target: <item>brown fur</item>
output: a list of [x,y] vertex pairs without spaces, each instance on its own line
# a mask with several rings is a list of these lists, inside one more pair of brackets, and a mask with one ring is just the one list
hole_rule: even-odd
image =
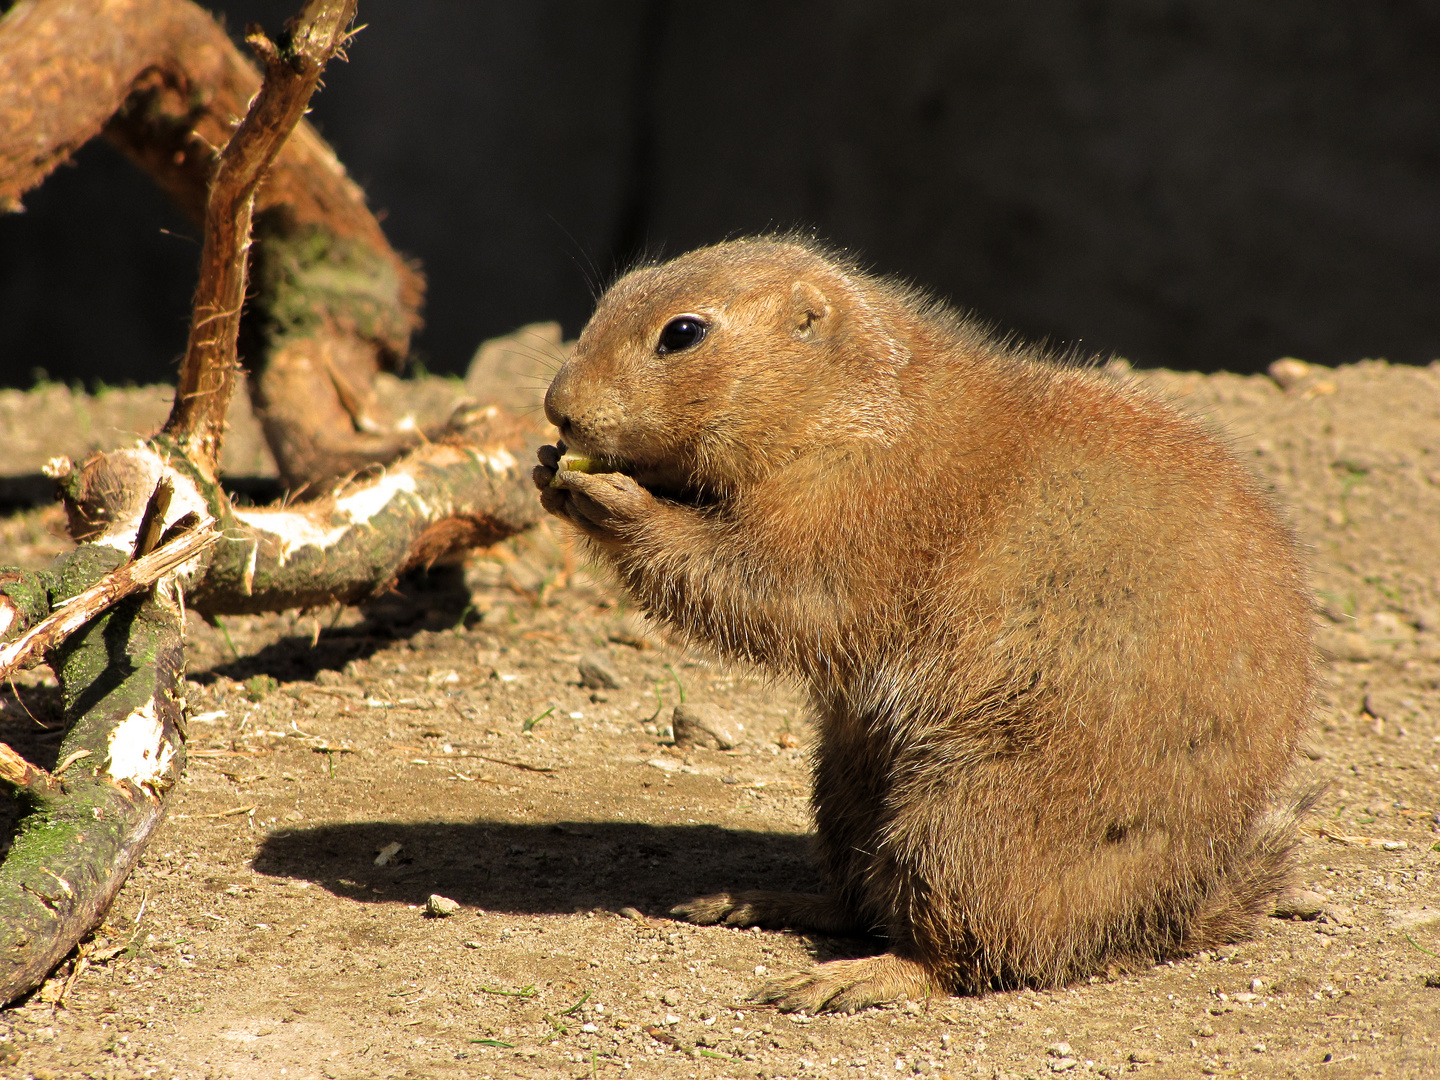
[[[1166,405],[1104,377],[996,341],[946,308],[792,240],[757,239],[720,244],[626,276],[608,291],[546,397],[546,412],[572,450],[620,465],[618,474],[564,473],[551,489],[557,451],[546,447],[535,475],[547,509],[579,526],[644,610],[726,655],[788,671],[808,683],[818,722],[813,804],[827,895],[748,893],[701,898],[676,910],[697,922],[880,933],[892,951],[877,959],[831,963],[772,983],[764,995],[788,1008],[852,1008],[906,994],[1060,984],[1111,968],[1149,964],[1243,937],[1285,881],[1299,805],[1272,810],[1310,710],[1313,677],[1309,601],[1295,544],[1268,498],[1219,441]],[[698,346],[659,355],[660,330],[681,313],[704,318],[710,329]]]

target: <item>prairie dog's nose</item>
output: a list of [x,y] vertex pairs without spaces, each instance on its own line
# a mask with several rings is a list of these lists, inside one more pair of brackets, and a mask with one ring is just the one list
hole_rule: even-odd
[[544,411],[548,421],[561,431],[562,435],[569,435],[571,425],[570,418],[571,406],[569,387],[569,363],[562,365],[547,390],[544,399]]

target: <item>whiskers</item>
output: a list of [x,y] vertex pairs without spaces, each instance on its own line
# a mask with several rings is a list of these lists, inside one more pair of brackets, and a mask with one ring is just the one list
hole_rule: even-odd
[[471,395],[494,401],[516,413],[532,415],[541,408],[545,391],[566,358],[568,352],[559,323],[549,322],[523,327],[504,337],[492,339],[482,344],[475,355],[466,378],[467,390]]
[[572,249],[570,260],[579,272],[590,294],[592,308],[596,304],[611,281],[607,281],[588,250],[575,237],[553,214],[548,214],[549,219],[565,238]]

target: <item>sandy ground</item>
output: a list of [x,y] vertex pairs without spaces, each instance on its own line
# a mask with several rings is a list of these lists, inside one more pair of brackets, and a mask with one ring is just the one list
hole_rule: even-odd
[[[1432,1077],[1439,1075],[1440,943],[1436,797],[1440,745],[1440,371],[1369,363],[1310,373],[1284,391],[1271,378],[1148,372],[1138,376],[1215,421],[1286,502],[1313,561],[1318,641],[1331,662],[1314,732],[1295,780],[1330,782],[1301,850],[1300,881],[1327,898],[1319,920],[1267,920],[1256,940],[1133,976],[1055,991],[913,1002],[845,1017],[785,1016],[745,1000],[766,976],[824,958],[873,952],[877,943],[681,925],[663,917],[673,902],[726,887],[786,888],[814,881],[807,850],[807,717],[794,688],[690,655],[656,638],[544,528],[364,608],[190,624],[191,765],[162,828],[95,939],[30,1000],[0,1015],[0,1075],[38,1077],[889,1077],[1196,1076]],[[16,447],[6,471],[33,472],[48,455],[116,444],[164,415],[164,391],[112,391],[96,400],[56,388],[0,395],[0,416]],[[1,694],[0,739],[53,764],[58,703],[53,681],[37,670]],[[678,751],[661,740],[680,696],[689,704],[714,703],[745,727],[738,749]],[[55,508],[0,517],[0,561],[36,566],[64,547]],[[232,470],[267,469],[242,416],[230,446]],[[618,688],[580,686],[579,660],[597,651],[609,660]],[[432,893],[459,905],[447,918],[426,915]]]

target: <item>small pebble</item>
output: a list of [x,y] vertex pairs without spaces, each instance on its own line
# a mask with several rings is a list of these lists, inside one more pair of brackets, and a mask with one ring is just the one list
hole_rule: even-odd
[[1287,919],[1314,920],[1320,916],[1326,905],[1326,898],[1321,894],[1312,890],[1300,889],[1289,889],[1280,896],[1274,914],[1276,918]]
[[425,911],[427,916],[437,918],[449,917],[457,913],[460,909],[460,904],[455,900],[436,894],[431,894],[427,900]]
[[732,749],[739,744],[743,736],[743,728],[718,707],[710,703],[695,705],[677,705],[673,710],[672,721],[676,746],[699,746],[725,750]]
[[1281,389],[1287,390],[1299,384],[1309,378],[1312,373],[1310,366],[1297,358],[1287,357],[1275,361],[1269,365],[1267,372]]
[[581,687],[592,690],[619,689],[622,685],[620,677],[607,655],[603,652],[595,651],[582,656],[578,663],[578,671]]

